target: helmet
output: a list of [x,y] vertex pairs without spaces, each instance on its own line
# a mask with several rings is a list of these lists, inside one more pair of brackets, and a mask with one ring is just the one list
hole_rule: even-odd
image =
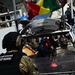
[[[19,38],[19,33],[17,32],[11,32],[7,33],[4,37],[2,41],[2,45],[3,49],[6,48],[17,48],[18,46],[17,44],[16,46],[17,41],[18,36]],[[21,41],[22,40],[18,40],[20,43],[19,45],[21,45]]]
[[24,16],[24,15],[20,18],[20,22],[23,26],[24,27],[31,21],[28,20],[28,16]]

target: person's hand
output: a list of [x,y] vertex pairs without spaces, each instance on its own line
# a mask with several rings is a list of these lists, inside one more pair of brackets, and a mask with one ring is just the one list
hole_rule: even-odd
[[53,45],[52,47],[51,45],[51,49],[54,49]]
[[7,9],[7,13],[9,13],[9,9]]

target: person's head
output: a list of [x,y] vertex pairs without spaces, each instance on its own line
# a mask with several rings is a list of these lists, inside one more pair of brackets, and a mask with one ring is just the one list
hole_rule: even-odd
[[4,7],[4,5],[1,1],[0,3],[0,7]]
[[65,37],[64,33],[63,35],[62,33],[62,37]]
[[18,50],[22,49],[23,45],[22,47],[22,39],[21,34],[20,36],[18,32],[11,32],[7,33],[4,37],[2,41],[2,46],[4,50],[6,47],[7,51],[12,50]]
[[32,3],[36,3],[36,0],[31,0]]

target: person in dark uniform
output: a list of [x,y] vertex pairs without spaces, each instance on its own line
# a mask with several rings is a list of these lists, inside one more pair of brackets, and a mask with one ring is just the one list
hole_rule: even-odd
[[[66,18],[68,23],[73,26],[74,24],[74,17],[72,20],[71,13],[71,6],[69,6],[65,12],[65,18]],[[74,9],[73,12],[74,13],[75,13]]]
[[[1,2],[0,3],[0,13],[5,13],[5,12],[9,13],[9,9]],[[2,21],[5,21],[5,17],[3,16],[1,17],[0,17]],[[11,19],[9,14],[7,17],[6,15],[6,19],[10,20]],[[9,22],[9,23],[11,27],[11,22]]]
[[4,37],[2,41],[2,45],[3,49],[7,48],[6,49],[7,52],[0,55],[0,75],[39,75],[39,73],[38,69],[32,60],[24,53],[22,51],[23,44],[21,43],[23,43],[22,40],[23,42],[21,35],[18,34],[20,33],[14,32],[11,32],[7,33]]
[[68,40],[65,35],[62,34],[60,38],[61,46],[61,48],[66,49],[67,49],[68,41]]

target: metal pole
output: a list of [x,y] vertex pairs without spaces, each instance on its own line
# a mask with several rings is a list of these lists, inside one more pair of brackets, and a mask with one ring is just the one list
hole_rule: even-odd
[[18,30],[18,25],[17,21],[16,10],[16,4],[15,0],[12,0],[13,2],[14,13],[15,17],[15,21],[17,32]]
[[71,0],[71,18],[74,22],[73,26],[74,25],[75,27],[75,19],[73,9],[73,0]]
[[65,28],[65,20],[64,13],[64,9],[62,5],[62,19],[64,30]]
[[25,0],[22,0],[25,8],[26,9],[26,13],[29,11]]
[[73,0],[71,0],[71,17],[73,21],[74,19],[74,24],[73,24],[75,27],[75,19],[73,11]]
[[71,0],[71,18],[73,19],[74,18],[73,13],[73,0]]

